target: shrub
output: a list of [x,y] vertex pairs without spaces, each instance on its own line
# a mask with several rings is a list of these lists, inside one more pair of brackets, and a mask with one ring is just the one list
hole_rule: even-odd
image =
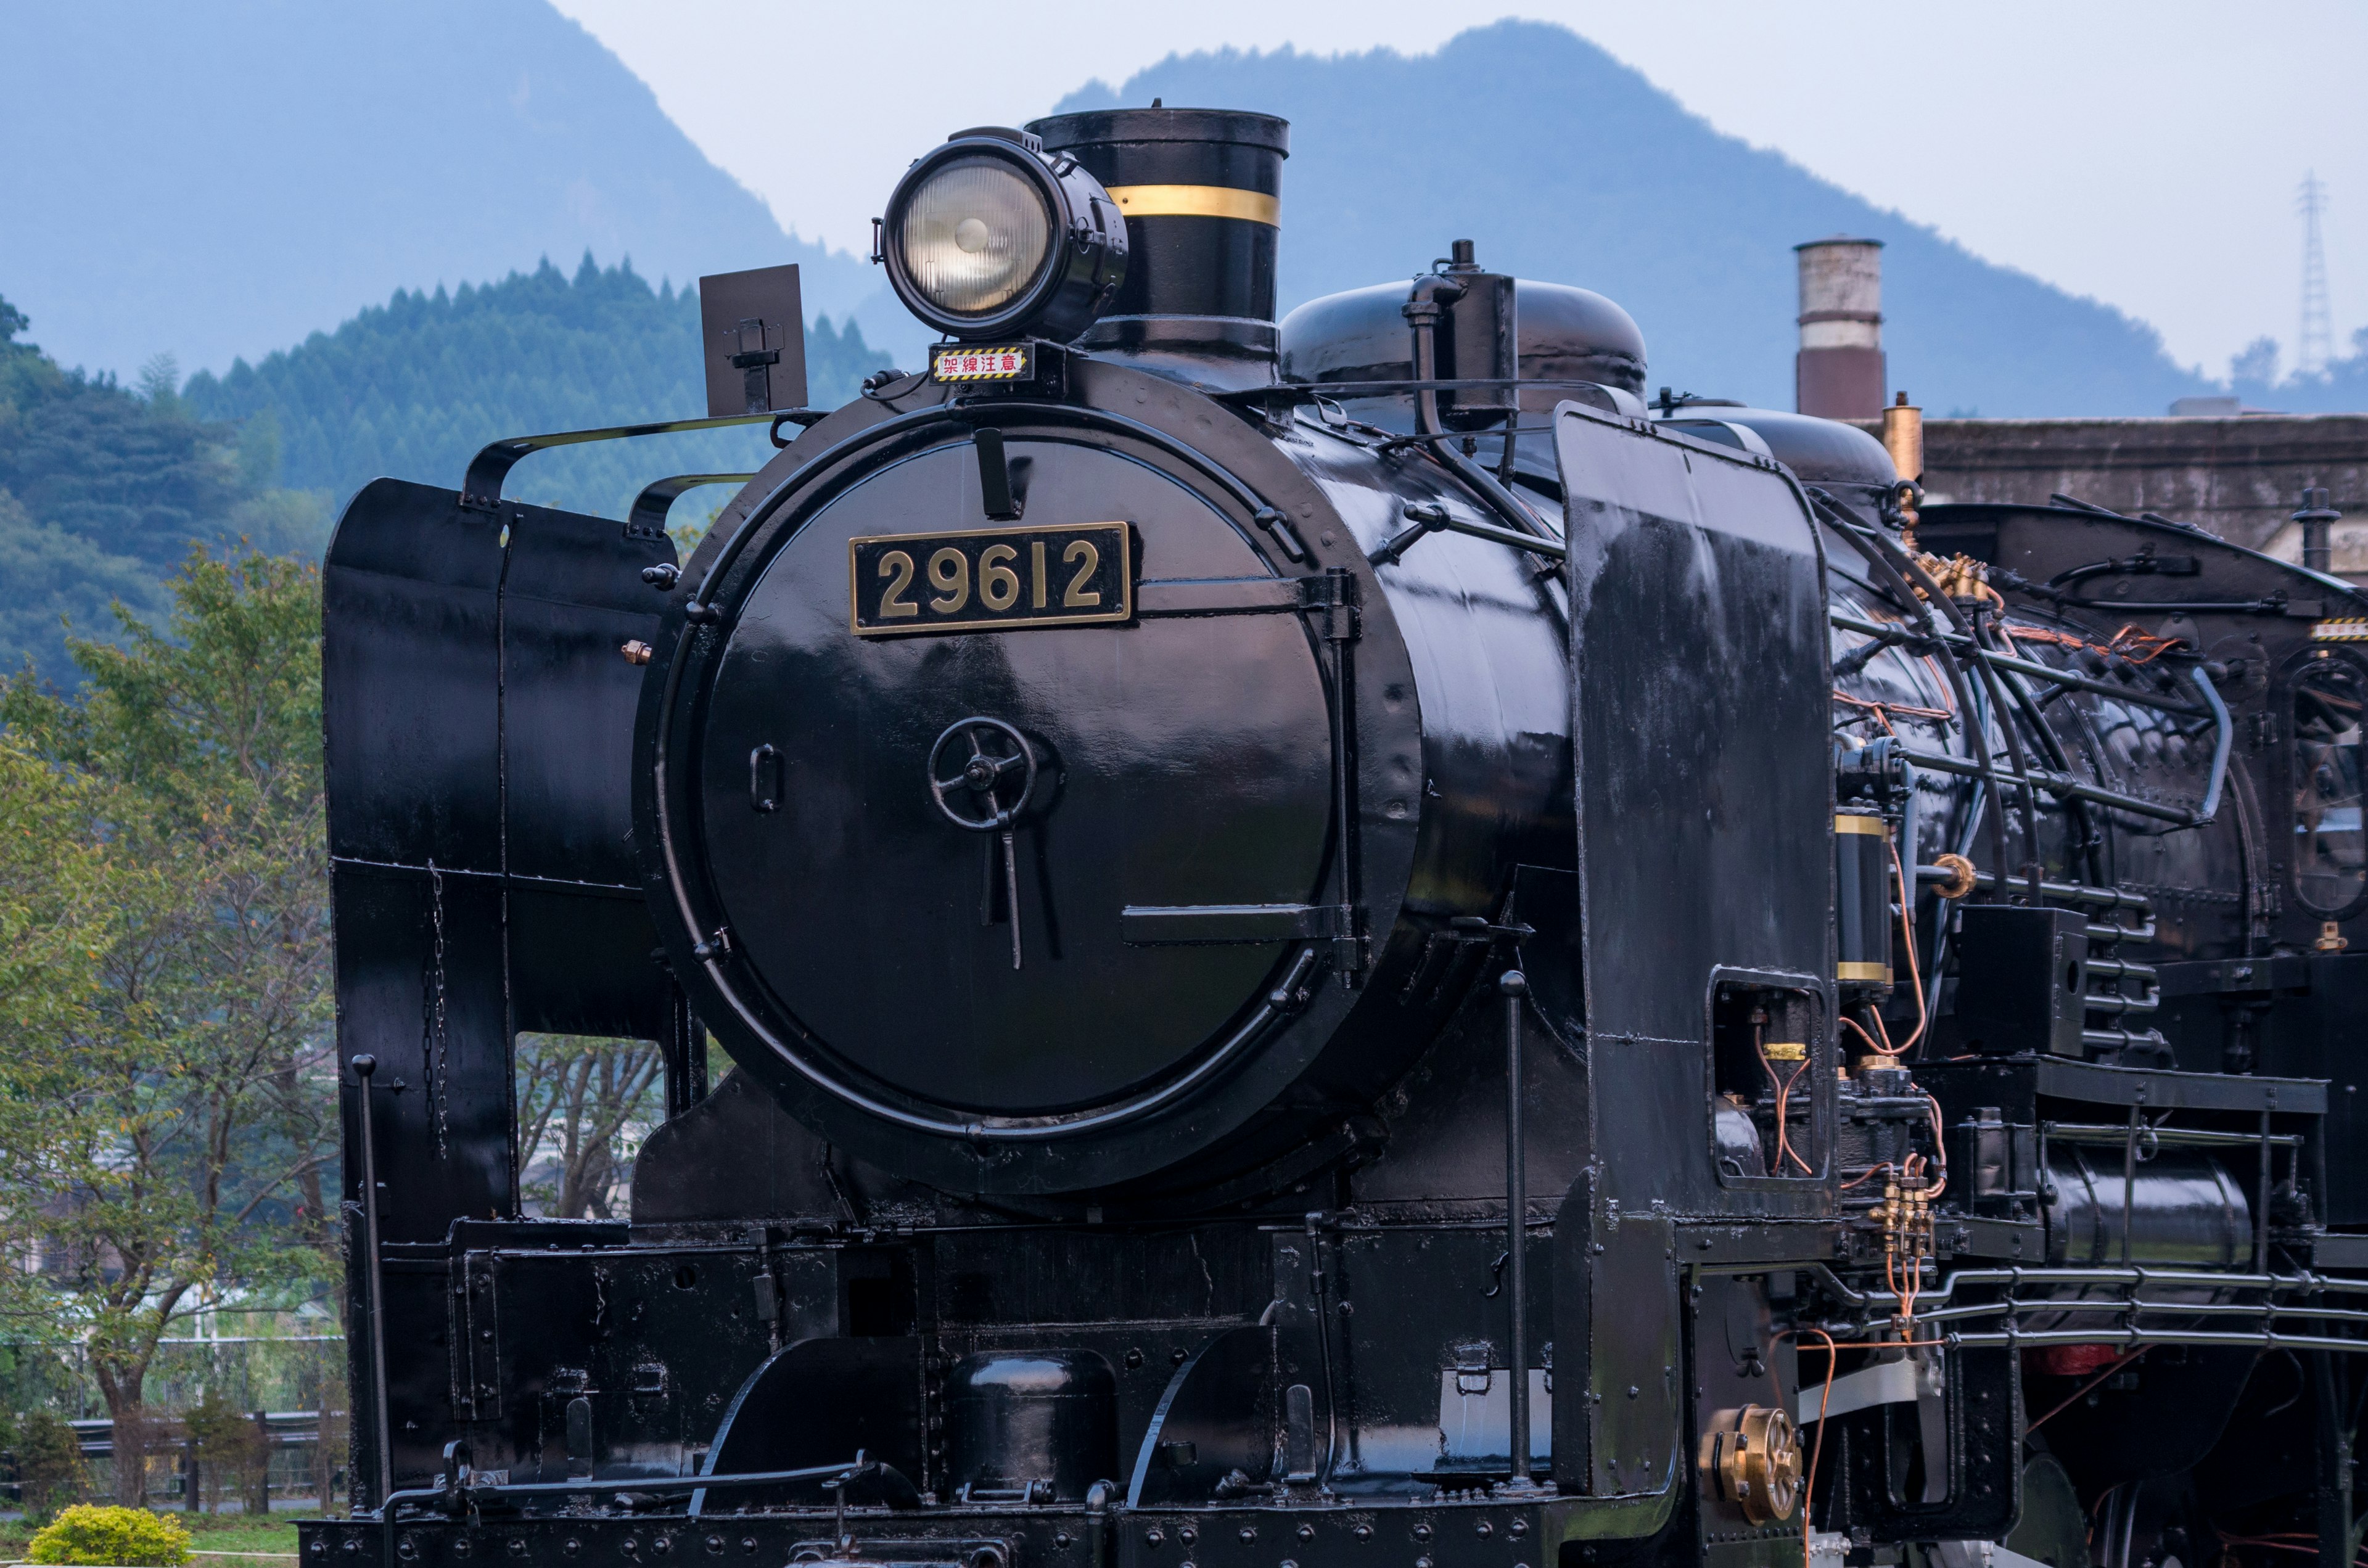
[[166,1568],[188,1562],[190,1537],[181,1526],[147,1510],[120,1506],[81,1505],[63,1508],[55,1520],[31,1538],[27,1561],[45,1564],[113,1565],[117,1568]]
[[78,1501],[88,1493],[89,1478],[81,1455],[78,1437],[73,1427],[52,1411],[38,1408],[19,1419],[15,1440],[24,1511],[28,1519],[41,1523],[61,1508]]

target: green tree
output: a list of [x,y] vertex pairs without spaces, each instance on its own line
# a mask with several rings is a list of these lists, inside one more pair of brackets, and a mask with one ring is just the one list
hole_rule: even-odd
[[188,1501],[193,1512],[200,1502],[218,1514],[225,1495],[252,1500],[259,1491],[269,1459],[268,1442],[249,1412],[241,1409],[217,1386],[210,1384],[184,1411],[182,1418],[189,1441],[196,1479]]
[[[114,928],[107,857],[86,838],[98,791],[90,779],[55,768],[32,752],[22,736],[0,733],[0,1017],[7,1021],[10,1050],[36,1051],[70,1034],[85,1020],[97,993],[101,961]],[[38,1108],[0,1092],[0,1126]]]
[[117,1497],[136,1503],[142,1478],[145,1375],[171,1325],[207,1307],[280,1305],[333,1277],[323,1181],[335,1157],[334,1070],[329,1063],[329,939],[322,803],[317,570],[252,552],[226,562],[194,554],[170,585],[176,608],[164,632],[122,613],[123,645],[75,642],[90,684],[80,702],[44,690],[32,672],[10,685],[0,709],[13,734],[80,792],[80,846],[97,860],[114,921],[88,997],[47,1038],[19,1037],[0,1062],[0,1223],[21,1254],[39,1252],[42,1272],[9,1277],[0,1312],[80,1339],[118,1433]]
[[47,1409],[34,1409],[17,1421],[13,1446],[17,1459],[21,1505],[27,1521],[45,1522],[61,1509],[82,1500],[89,1492],[89,1476],[82,1457],[78,1435],[66,1420]]

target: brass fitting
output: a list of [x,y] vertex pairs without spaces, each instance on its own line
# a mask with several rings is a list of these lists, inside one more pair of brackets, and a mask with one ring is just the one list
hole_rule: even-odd
[[1803,1464],[1798,1431],[1783,1409],[1753,1405],[1714,1414],[1702,1440],[1699,1469],[1712,1499],[1741,1514],[1747,1523],[1760,1525],[1791,1517],[1798,1501]]
[[1897,393],[1895,404],[1883,410],[1882,441],[1903,487],[1898,507],[1902,520],[1902,540],[1911,551],[1915,550],[1915,530],[1918,518],[1917,505],[1925,464],[1921,408],[1909,403],[1905,391]]
[[1934,885],[1933,891],[1943,900],[1962,899],[1971,893],[1976,886],[1977,870],[1970,858],[1952,853],[1943,853],[1936,858],[1934,864],[1937,869],[1948,870],[1951,874],[1950,880]]
[[1921,408],[1909,403],[1907,392],[1896,392],[1895,403],[1883,411],[1882,441],[1900,481],[1921,482],[1925,464]]

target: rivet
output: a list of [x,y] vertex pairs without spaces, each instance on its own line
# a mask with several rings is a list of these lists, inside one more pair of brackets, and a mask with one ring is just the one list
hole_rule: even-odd
[[1359,1541],[1366,1541],[1372,1539],[1373,1532],[1370,1525],[1359,1524],[1352,1530],[1352,1538]]
[[1146,1546],[1156,1548],[1165,1542],[1165,1533],[1156,1527],[1145,1530],[1144,1539]]
[[1303,1541],[1309,1541],[1314,1540],[1315,1536],[1315,1528],[1312,1524],[1303,1523],[1297,1528],[1296,1532],[1297,1539]]
[[706,1550],[712,1554],[719,1554],[723,1551],[725,1544],[724,1540],[719,1535],[711,1535],[705,1539]]
[[1508,1524],[1508,1534],[1518,1539],[1525,1535],[1529,1527],[1526,1519],[1515,1518]]
[[1057,1549],[1065,1549],[1072,1544],[1072,1538],[1064,1530],[1055,1534],[1053,1538],[1053,1543]]
[[566,1555],[573,1557],[578,1554],[581,1550],[581,1542],[579,1539],[571,1537],[564,1540],[563,1549]]
[[507,1542],[507,1549],[509,1555],[516,1558],[524,1558],[528,1553],[527,1542],[522,1539],[514,1538]]
[[1427,1554],[1418,1556],[1415,1561],[1414,1568],[1433,1568],[1433,1559]]
[[1433,1531],[1431,1526],[1427,1523],[1418,1523],[1412,1528],[1412,1538],[1417,1541],[1427,1542],[1432,1539]]
[[1238,1533],[1239,1539],[1244,1544],[1253,1543],[1257,1539],[1257,1529],[1253,1527],[1246,1526],[1241,1528]]
[[1178,1529],[1178,1540],[1182,1547],[1189,1549],[1195,1545],[1199,1538],[1197,1530],[1194,1527],[1188,1525]]
[[1474,1532],[1480,1539],[1486,1539],[1492,1537],[1494,1533],[1494,1526],[1488,1521],[1485,1519],[1477,1522]]

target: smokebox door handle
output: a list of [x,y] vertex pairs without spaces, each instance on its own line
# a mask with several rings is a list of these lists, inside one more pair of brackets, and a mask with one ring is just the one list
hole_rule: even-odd
[[749,755],[749,794],[751,809],[758,812],[774,812],[780,809],[783,792],[783,758],[781,753],[768,742],[755,746]]

